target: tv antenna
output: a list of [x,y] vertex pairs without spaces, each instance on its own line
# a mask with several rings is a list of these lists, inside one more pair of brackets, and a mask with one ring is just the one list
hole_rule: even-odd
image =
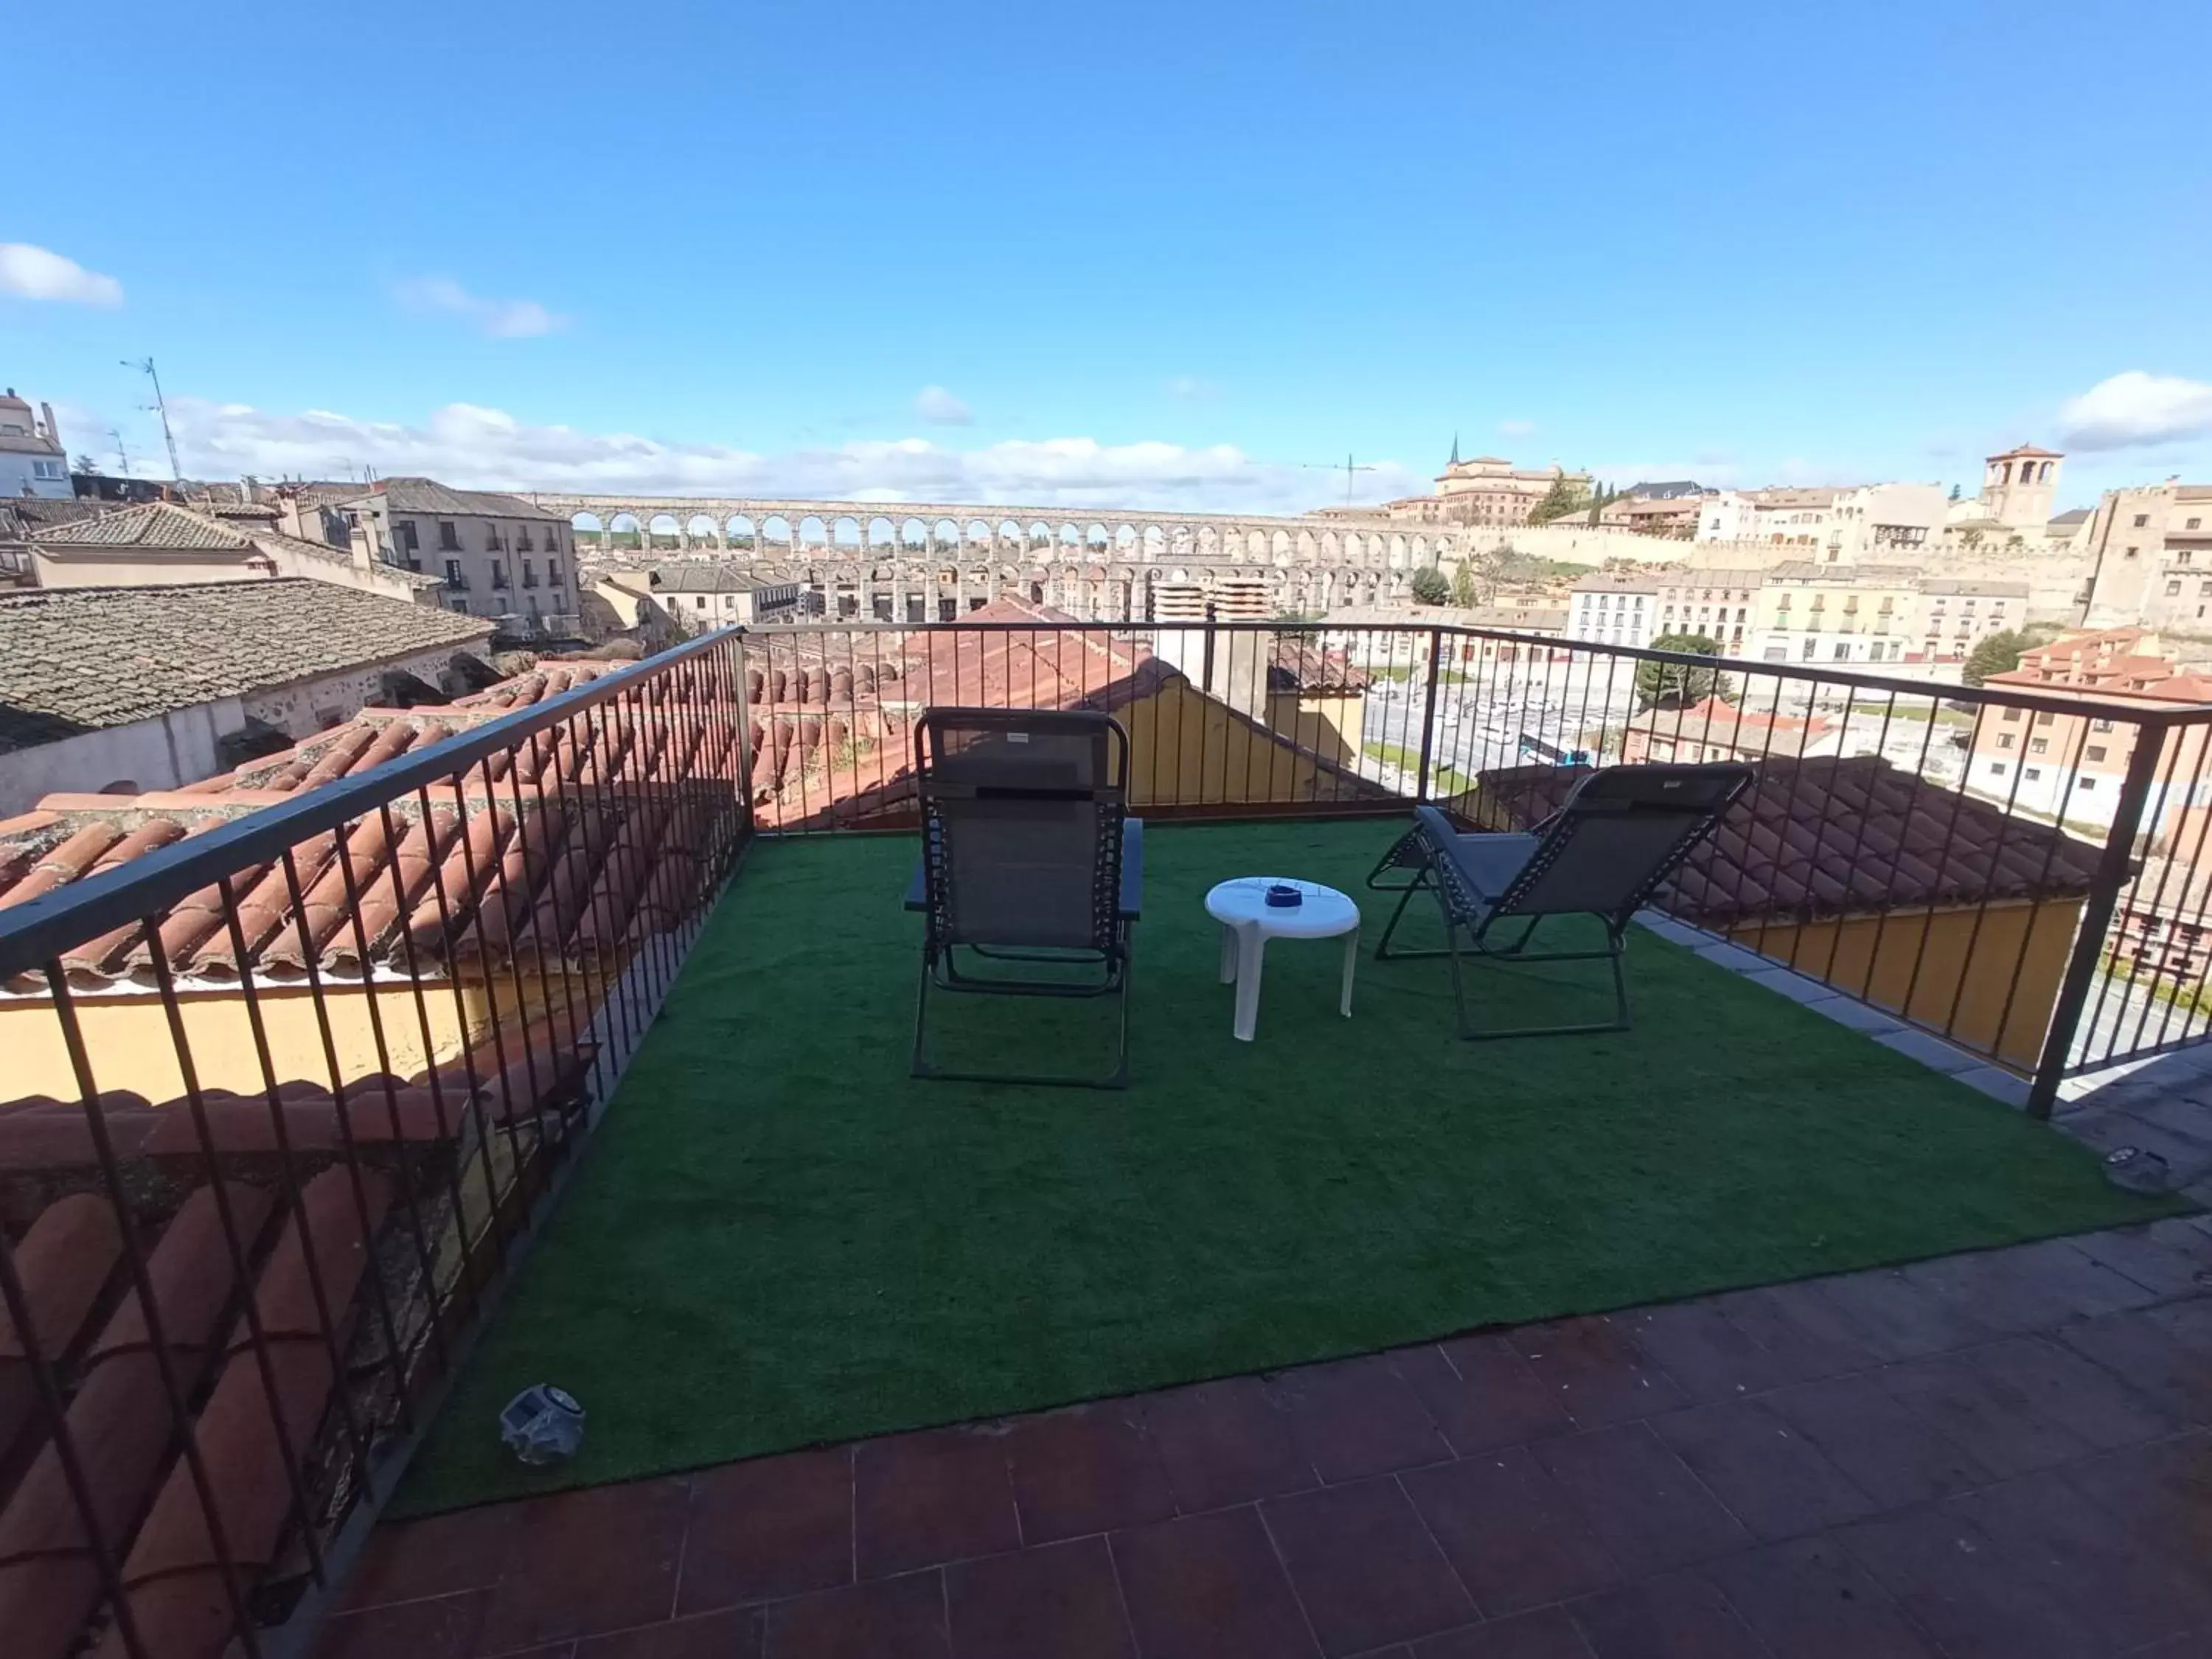
[[156,402],[151,410],[159,415],[165,441],[172,466],[173,480],[180,486],[182,483],[180,463],[166,410],[166,405],[154,359],[150,356],[140,362],[124,360],[122,366],[140,370],[148,375],[153,385]]
[[1356,465],[1352,455],[1349,453],[1342,464],[1301,464],[1308,470],[1342,471],[1346,477],[1345,505],[1348,507],[1352,505],[1354,485],[1354,474],[1376,471],[1376,467],[1370,465]]
[[123,438],[118,428],[111,427],[110,435],[114,444],[119,469],[123,476],[126,477],[131,476],[130,462]]

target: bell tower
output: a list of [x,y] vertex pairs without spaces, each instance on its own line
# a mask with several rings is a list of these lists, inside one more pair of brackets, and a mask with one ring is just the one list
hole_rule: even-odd
[[2049,521],[2063,454],[2029,445],[2021,445],[2009,451],[1987,458],[1980,498],[1983,515],[2014,530],[2039,529]]

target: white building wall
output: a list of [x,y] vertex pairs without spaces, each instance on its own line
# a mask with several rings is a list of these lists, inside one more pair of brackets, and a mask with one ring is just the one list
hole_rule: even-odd
[[222,771],[216,744],[221,737],[242,726],[245,717],[237,699],[190,707],[126,726],[102,729],[0,756],[0,817],[30,811],[45,795],[56,793],[137,793],[178,787]]
[[39,455],[15,451],[0,451],[0,497],[18,498],[27,495],[48,500],[70,500],[75,490],[68,475],[68,463],[65,456]]

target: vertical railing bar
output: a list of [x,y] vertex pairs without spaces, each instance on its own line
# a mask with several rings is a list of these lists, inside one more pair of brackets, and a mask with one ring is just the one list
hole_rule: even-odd
[[[352,1131],[349,1101],[317,959],[319,948],[308,930],[303,895],[290,848],[279,854],[313,1007],[331,1081],[331,1096],[347,1178],[369,1265],[365,1276],[374,1289],[378,1317],[398,1383],[395,1393],[402,1425],[411,1432],[414,1424],[413,1407],[404,1385],[401,1350],[384,1277],[374,1259],[375,1231],[361,1176],[360,1152]],[[347,829],[341,825],[334,834],[333,855],[343,867]],[[307,1230],[303,1216],[301,1223],[302,1243]]]
[[[173,970],[151,916],[143,924],[143,936],[170,1033],[213,1202],[222,1227],[231,1268],[241,1291],[239,1299],[264,1401],[277,1437],[279,1457],[299,1515],[305,1517],[312,1509],[307,1483],[293,1441],[269,1352],[269,1335],[261,1319],[248,1247],[240,1236],[228,1181],[223,1176],[179,1005],[176,1000]],[[327,1568],[321,1544],[312,1524],[300,1528],[312,1576],[318,1585],[327,1583]]]
[[146,1648],[122,1579],[120,1565],[109,1541],[81,1458],[75,1434],[67,1423],[67,1402],[33,1319],[5,1230],[0,1228],[0,1300],[20,1340],[44,1413],[52,1430],[52,1442],[84,1530],[107,1603],[113,1612],[129,1659],[161,1659]]
[[[233,1617],[234,1632],[256,1659],[261,1650],[240,1570],[198,1439],[195,1421],[176,1371],[175,1358],[155,1297],[143,1246],[112,1143],[61,961],[50,957],[44,969],[99,1165],[118,1222],[125,1259],[145,1322],[173,1433],[203,1511]],[[102,1522],[97,1507],[88,1507],[83,1516],[88,1534],[99,1530]],[[26,1320],[21,1326],[27,1348],[36,1346],[40,1339]],[[65,1413],[56,1413],[57,1437],[65,1431]],[[122,1589],[116,1606],[127,1600],[127,1589]],[[253,1289],[249,1284],[241,1291],[251,1297]]]

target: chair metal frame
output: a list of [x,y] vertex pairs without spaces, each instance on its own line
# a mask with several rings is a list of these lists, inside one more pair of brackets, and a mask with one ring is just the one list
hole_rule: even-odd
[[[1127,731],[1111,715],[1092,711],[1048,711],[946,707],[927,709],[915,723],[915,773],[922,821],[923,856],[908,889],[906,905],[925,915],[922,967],[918,983],[910,1070],[917,1079],[1113,1089],[1127,1086],[1132,931],[1141,905],[1143,823],[1126,815],[1131,757]],[[1008,946],[955,939],[944,801],[960,799],[1087,802],[1097,813],[1098,835],[1091,878],[1091,942],[1083,946]],[[1117,998],[1115,1062],[1104,1076],[1045,1073],[984,1073],[942,1069],[926,1056],[926,1031],[932,986],[945,993],[1070,999]],[[1007,783],[966,784],[947,781],[933,760],[932,741],[944,727],[1026,733],[1104,734],[1108,757],[1108,782],[1090,787]],[[983,962],[1096,967],[1096,980],[1057,981],[961,966],[962,951]]]
[[[1439,809],[1417,806],[1415,824],[1389,849],[1366,878],[1370,890],[1401,894],[1374,951],[1376,961],[1445,957],[1449,963],[1457,1034],[1468,1041],[1615,1032],[1632,1029],[1632,1010],[1624,964],[1626,929],[1635,915],[1717,823],[1753,781],[1753,769],[1738,762],[1706,764],[1601,769],[1586,774],[1559,808],[1519,838],[1533,842],[1527,856],[1498,894],[1484,894],[1471,883],[1449,849],[1461,840],[1482,838],[1483,831],[1463,836]],[[1692,823],[1613,910],[1528,911],[1517,908],[1566,850],[1580,828],[1598,813],[1647,810],[1649,803],[1584,802],[1594,781],[1627,770],[1671,774],[1727,783],[1722,798]],[[1462,971],[1463,955],[1515,964],[1604,960],[1610,967],[1614,1015],[1607,1021],[1480,1030],[1470,1017]],[[1562,915],[1594,916],[1604,927],[1604,948],[1532,951],[1528,948],[1540,922]],[[1415,892],[1426,890],[1436,895],[1446,940],[1438,947],[1392,949],[1393,937]],[[1404,883],[1383,879],[1391,870],[1413,872]],[[1514,922],[1523,924],[1508,944],[1504,937]]]

